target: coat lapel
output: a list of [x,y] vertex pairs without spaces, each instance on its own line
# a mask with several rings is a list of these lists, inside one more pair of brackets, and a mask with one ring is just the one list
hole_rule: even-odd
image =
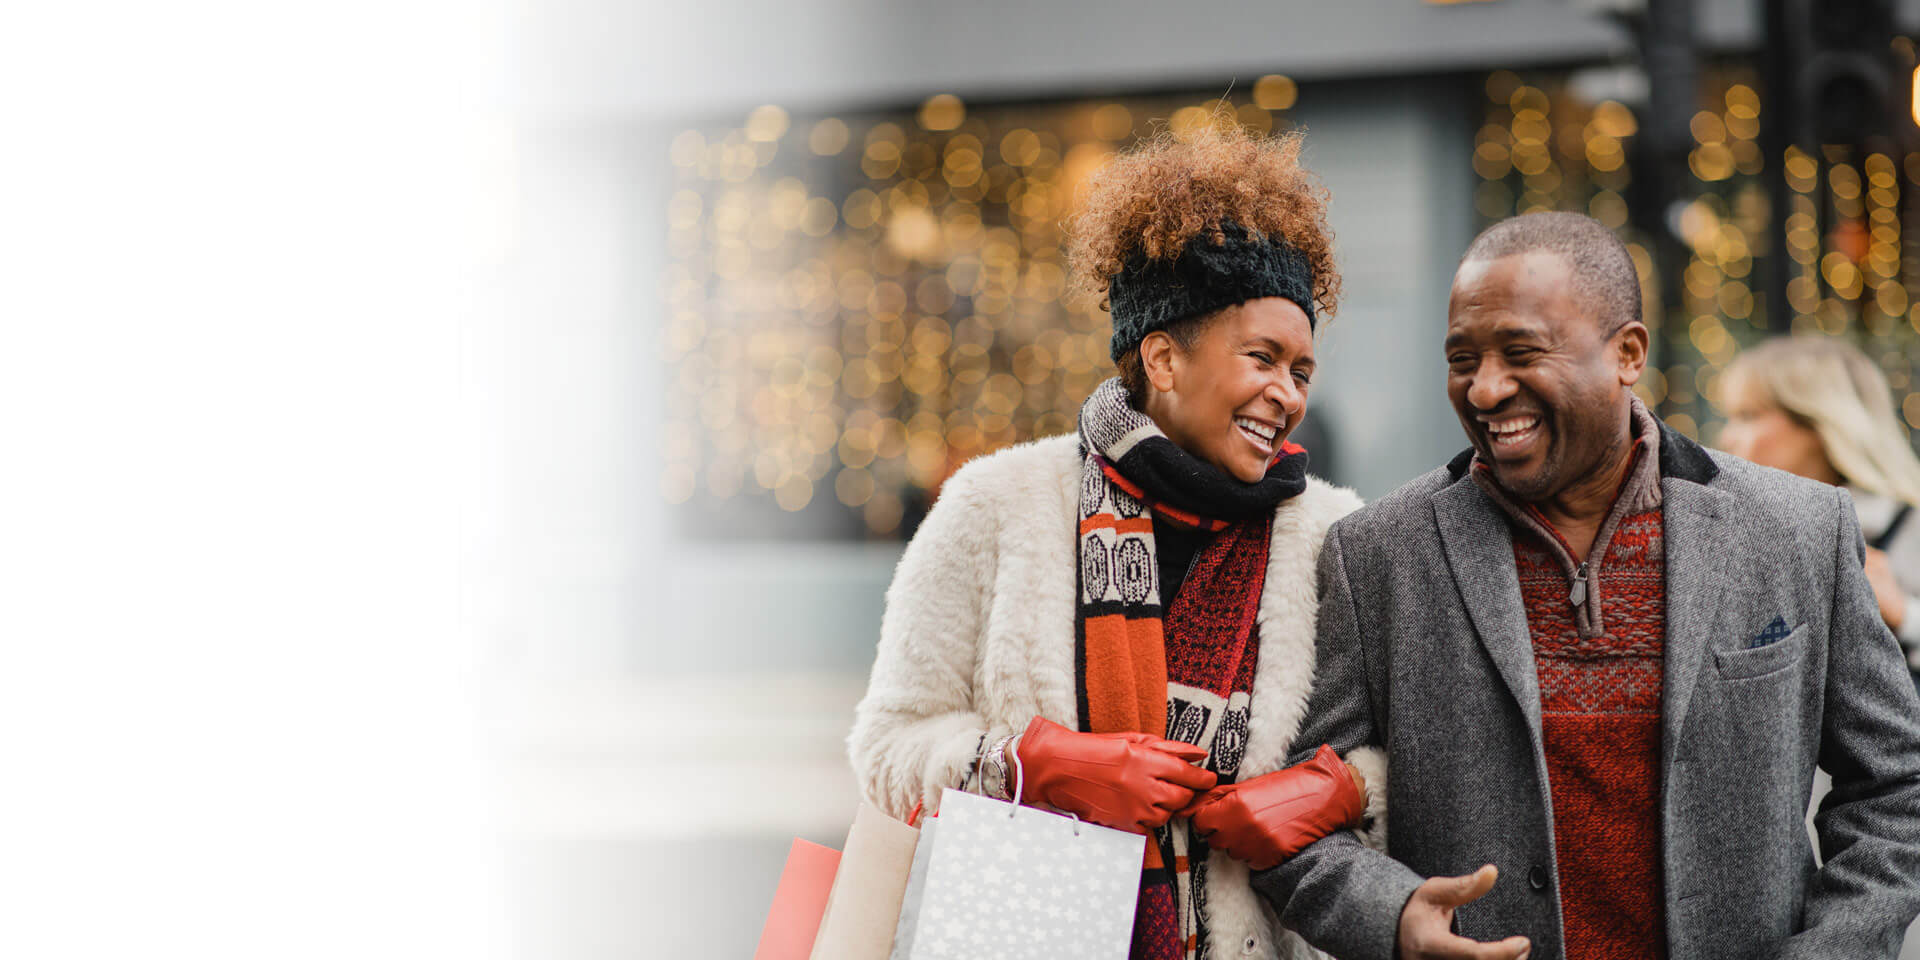
[[[1669,763],[1676,759],[1686,715],[1727,592],[1734,557],[1753,554],[1757,544],[1735,534],[1746,527],[1726,524],[1721,518],[1734,515],[1732,497],[1710,485],[1719,471],[1708,452],[1662,423],[1661,452],[1663,531],[1667,585],[1666,631],[1663,690],[1663,754]],[[1449,465],[1457,481],[1434,497],[1435,516],[1446,557],[1476,632],[1540,743],[1540,701],[1533,652],[1512,552],[1511,533],[1497,505],[1463,475],[1472,462],[1470,449]]]
[[1663,533],[1666,575],[1666,629],[1663,700],[1663,753],[1670,763],[1676,757],[1685,717],[1729,582],[1725,572],[1729,558],[1737,552],[1726,540],[1727,525],[1722,522],[1729,495],[1694,482],[1670,478],[1663,480]]
[[1498,506],[1474,483],[1464,479],[1443,490],[1433,501],[1437,526],[1451,572],[1477,634],[1528,723],[1535,745],[1540,743],[1540,701],[1534,656],[1514,559],[1511,532]]

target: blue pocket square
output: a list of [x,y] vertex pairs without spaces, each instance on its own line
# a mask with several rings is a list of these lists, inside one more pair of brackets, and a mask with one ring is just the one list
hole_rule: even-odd
[[1746,646],[1750,649],[1766,646],[1777,642],[1787,637],[1791,632],[1783,617],[1777,615],[1766,628],[1749,640]]

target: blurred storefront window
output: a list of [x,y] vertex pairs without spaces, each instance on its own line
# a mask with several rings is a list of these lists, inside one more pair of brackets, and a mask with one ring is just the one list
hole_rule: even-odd
[[906,538],[951,471],[970,458],[1027,439],[1071,431],[1080,401],[1111,372],[1108,319],[1098,304],[1068,297],[1063,225],[1079,189],[1118,147],[1164,130],[1178,136],[1210,122],[1236,122],[1260,133],[1284,128],[1299,91],[1292,80],[1274,74],[1226,98],[1162,97],[973,107],[942,94],[907,112],[795,117],[772,105],[754,110],[740,126],[684,130],[670,145],[677,183],[669,204],[666,462],[659,482],[687,532],[710,537]]

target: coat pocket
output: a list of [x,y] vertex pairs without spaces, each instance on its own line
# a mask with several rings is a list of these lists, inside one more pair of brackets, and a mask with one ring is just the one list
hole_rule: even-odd
[[1808,625],[1802,624],[1785,637],[1772,643],[1756,647],[1728,650],[1712,649],[1716,665],[1723,679],[1731,681],[1752,679],[1767,676],[1783,670],[1799,660],[1807,641]]

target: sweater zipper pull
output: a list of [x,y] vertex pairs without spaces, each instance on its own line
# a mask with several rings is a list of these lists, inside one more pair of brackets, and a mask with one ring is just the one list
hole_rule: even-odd
[[1587,599],[1588,585],[1587,581],[1588,575],[1588,565],[1584,562],[1579,565],[1574,578],[1569,598],[1571,604],[1576,607],[1583,605]]

